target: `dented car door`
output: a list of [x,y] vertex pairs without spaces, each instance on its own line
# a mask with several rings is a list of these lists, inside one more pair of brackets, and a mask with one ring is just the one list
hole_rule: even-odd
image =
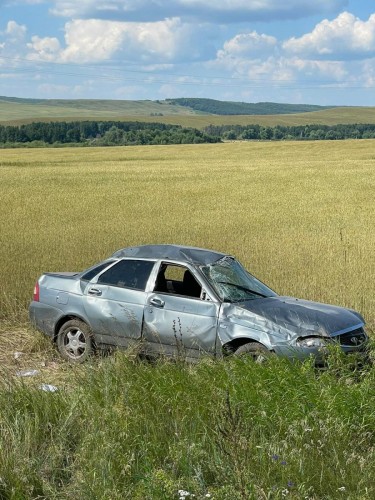
[[154,261],[144,260],[122,259],[88,283],[84,291],[84,306],[86,314],[90,319],[90,326],[95,332],[98,343],[125,347],[141,338],[144,307],[146,302],[146,286],[151,272],[154,266]]
[[[212,299],[199,278],[194,272],[192,268],[168,262],[162,262],[153,289],[147,295],[144,317],[143,338],[147,343],[146,347],[149,352],[161,352],[167,354],[180,354],[184,357],[196,358],[202,353],[215,354],[217,337],[217,323],[220,304]],[[164,274],[172,270],[172,280]],[[181,276],[175,277],[173,273]]]

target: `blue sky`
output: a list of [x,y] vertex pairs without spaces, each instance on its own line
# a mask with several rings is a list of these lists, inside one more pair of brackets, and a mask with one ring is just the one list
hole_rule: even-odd
[[375,106],[375,0],[125,0],[0,0],[0,95],[33,98],[161,99],[179,97],[202,97],[234,101],[257,102],[264,101],[329,105],[350,105]]

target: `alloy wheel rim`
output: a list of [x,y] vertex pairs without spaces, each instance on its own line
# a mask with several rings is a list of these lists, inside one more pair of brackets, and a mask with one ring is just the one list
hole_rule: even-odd
[[84,333],[78,328],[74,328],[69,330],[66,334],[64,344],[65,350],[68,356],[75,359],[79,358],[83,356],[85,352],[87,347],[86,340]]

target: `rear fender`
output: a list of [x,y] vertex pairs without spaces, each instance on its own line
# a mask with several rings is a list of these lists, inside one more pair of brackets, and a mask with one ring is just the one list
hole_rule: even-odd
[[61,327],[67,322],[74,319],[78,319],[86,324],[91,328],[87,320],[84,318],[78,315],[74,314],[69,314],[71,315],[65,315],[60,318],[59,319],[56,323],[55,325],[53,338],[54,342],[56,342],[58,333]]

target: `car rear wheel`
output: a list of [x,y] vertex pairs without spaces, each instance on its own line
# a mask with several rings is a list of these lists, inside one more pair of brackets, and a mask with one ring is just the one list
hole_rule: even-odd
[[63,324],[58,333],[57,338],[57,347],[59,352],[63,358],[71,362],[78,363],[82,363],[92,354],[94,345],[93,342],[92,333],[90,327],[82,321],[77,319],[73,319]]
[[235,350],[234,355],[238,357],[243,357],[245,356],[251,358],[255,362],[260,364],[265,362],[272,354],[266,347],[259,343],[255,342],[250,342],[241,346]]

